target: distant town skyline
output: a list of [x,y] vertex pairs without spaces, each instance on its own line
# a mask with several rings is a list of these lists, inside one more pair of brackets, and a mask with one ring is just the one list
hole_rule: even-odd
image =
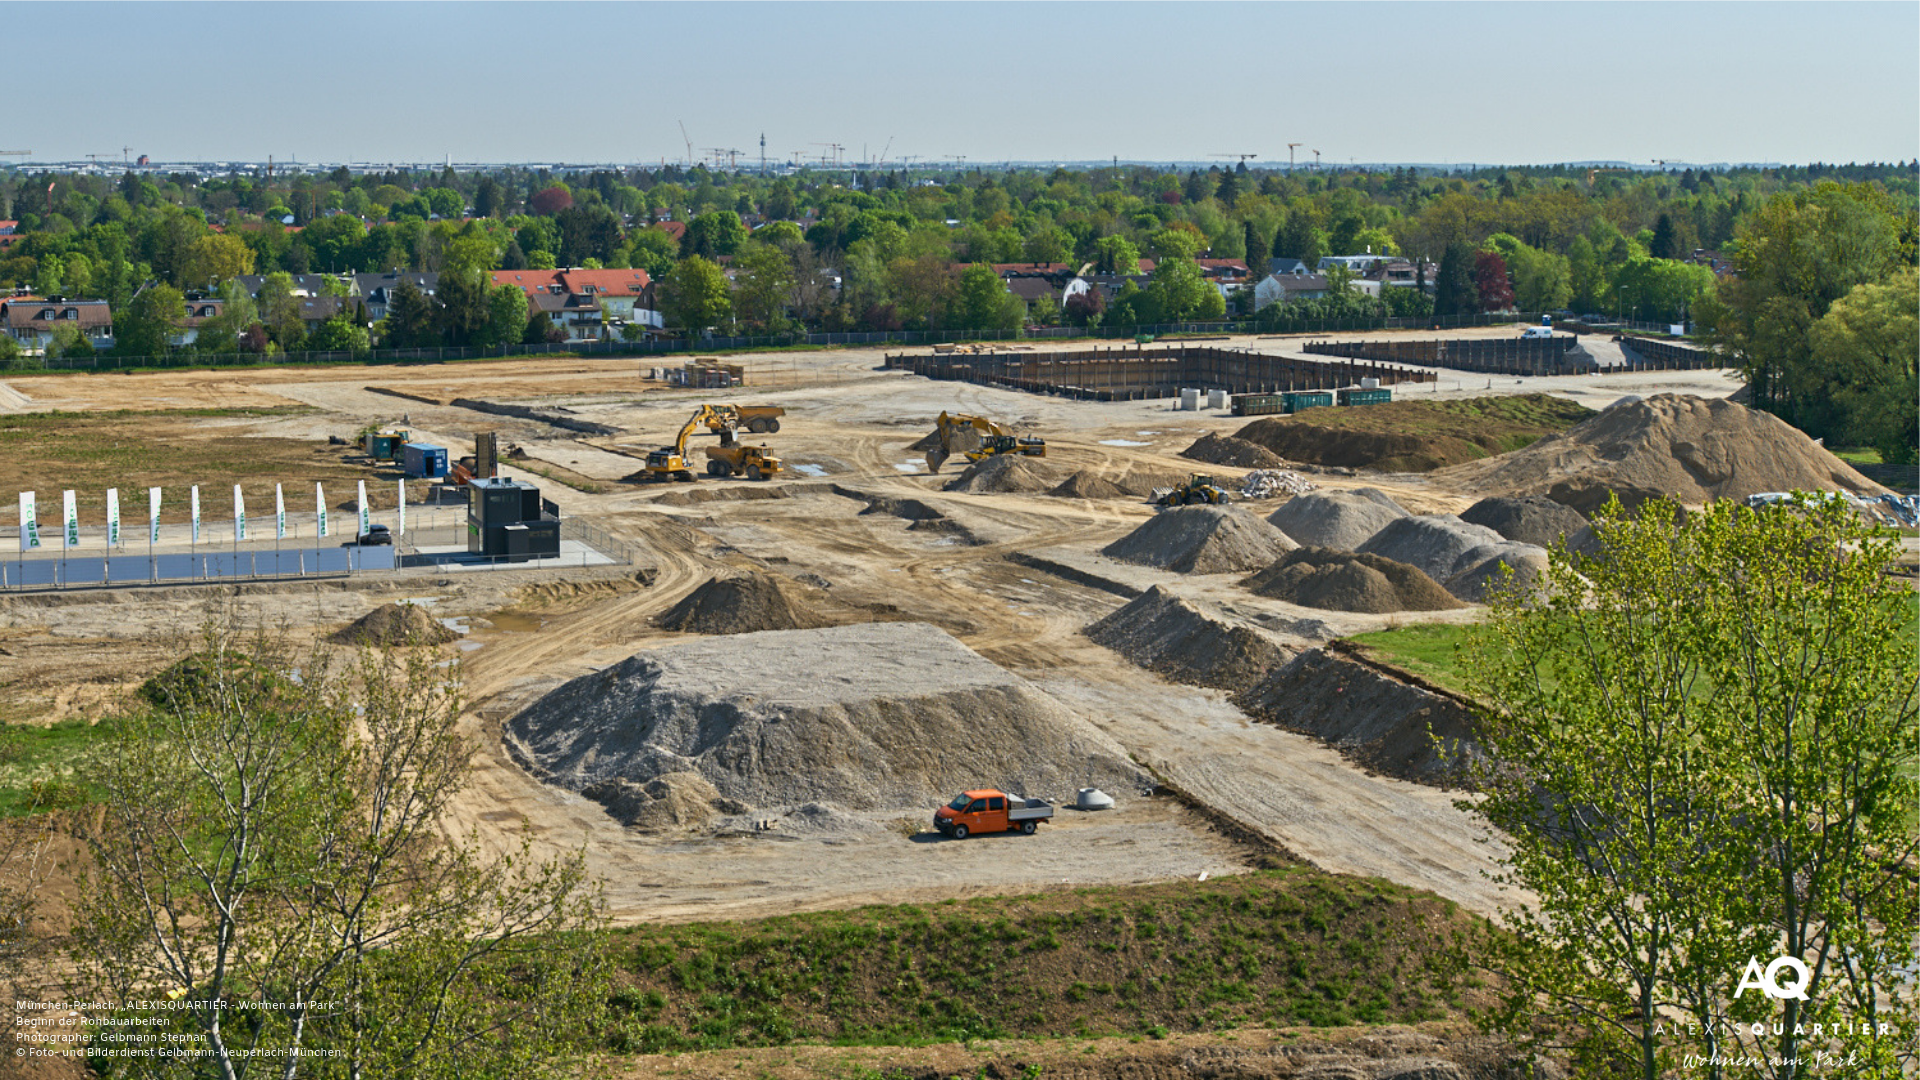
[[[1112,160],[1287,164],[1289,142],[1300,164],[1396,163],[1528,165],[1600,160],[1697,164],[1904,161],[1920,155],[1920,5],[1909,3],[1294,3],[1254,4],[754,3],[532,4],[451,3],[15,4],[8,9],[15,48],[1,77],[13,100],[43,103],[0,140],[14,164],[150,156],[156,161],[460,162],[661,164],[709,160],[715,147],[757,167],[764,132],[769,163],[829,158],[919,165]],[[30,43],[68,41],[75,12],[87,17],[85,48],[36,48]]]

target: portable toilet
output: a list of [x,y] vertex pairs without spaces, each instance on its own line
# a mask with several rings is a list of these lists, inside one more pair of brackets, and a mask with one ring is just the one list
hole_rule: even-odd
[[445,448],[430,444],[409,442],[404,445],[402,459],[403,468],[407,476],[417,478],[443,478],[448,475],[448,452]]

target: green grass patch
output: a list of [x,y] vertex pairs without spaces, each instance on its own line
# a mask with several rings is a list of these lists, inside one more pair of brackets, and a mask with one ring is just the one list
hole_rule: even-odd
[[1472,625],[1430,623],[1413,625],[1356,635],[1347,640],[1362,647],[1366,655],[1413,673],[1438,685],[1462,694],[1467,693],[1458,650],[1476,628]]
[[1829,448],[1831,453],[1852,465],[1878,465],[1884,463],[1879,450],[1872,448]]
[[811,1042],[896,1045],[978,1038],[1207,1031],[1253,1024],[1308,1025],[1407,1023],[1455,1015],[1462,983],[1446,958],[1469,919],[1444,900],[1376,880],[1334,876],[1300,866],[1205,882],[1095,888],[1029,897],[985,898],[807,914],[756,921],[646,927],[616,932],[612,947],[622,972],[607,1043],[614,1051],[646,1053]]
[[51,810],[69,808],[96,801],[101,792],[86,776],[82,766],[90,750],[110,734],[110,727],[75,718],[45,727],[14,723],[0,729],[0,819]]
[[1312,408],[1290,416],[1255,420],[1235,433],[1291,460],[1330,466],[1421,472],[1524,448],[1543,436],[1562,431],[1596,414],[1578,403],[1546,394],[1525,394],[1441,401],[1403,400],[1368,406]]

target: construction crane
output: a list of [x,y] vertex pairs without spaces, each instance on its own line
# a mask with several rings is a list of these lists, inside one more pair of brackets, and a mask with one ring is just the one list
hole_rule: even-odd
[[123,158],[123,166],[130,165],[130,158],[131,146],[123,146],[122,152]]
[[890,136],[879,157],[872,165],[877,168],[884,168],[886,160],[886,155],[889,150],[894,137]]
[[1237,158],[1241,164],[1250,159],[1258,158],[1259,154],[1248,154],[1244,153],[1240,154],[1230,153],[1214,153],[1209,156],[1219,158]]
[[1316,172],[1319,171],[1320,165],[1321,151],[1316,149],[1312,151],[1315,156],[1314,168]]
[[683,121],[678,121],[686,145],[687,155],[687,164],[690,169],[694,163],[692,142],[685,129]]
[[943,159],[954,161],[957,167],[963,167],[966,159],[966,155],[945,155]]
[[1289,150],[1289,172],[1292,172],[1295,166],[1294,157],[1296,148],[1304,145],[1304,143],[1295,142],[1287,143]]
[[822,167],[830,165],[837,168],[840,163],[840,154],[844,148],[842,144],[816,141],[809,144],[828,148],[828,152],[823,152],[821,156]]

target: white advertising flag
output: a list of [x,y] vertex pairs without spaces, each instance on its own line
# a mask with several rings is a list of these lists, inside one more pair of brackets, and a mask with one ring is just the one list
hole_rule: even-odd
[[236,543],[247,540],[246,518],[241,485],[235,484],[233,488],[234,536]]
[[406,527],[406,502],[405,481],[404,478],[397,480],[397,500],[398,512],[396,534],[404,535]]
[[276,539],[284,539],[286,535],[286,515],[282,485],[277,483],[276,488]]
[[109,547],[117,546],[120,541],[120,512],[118,488],[108,489],[107,496],[107,515],[108,543]]
[[316,481],[315,490],[317,514],[317,536],[322,539],[326,538],[329,534],[328,525],[328,512],[322,485]]
[[79,546],[79,532],[75,499],[75,494],[71,489],[63,492],[63,550]]
[[20,538],[20,548],[22,552],[39,549],[42,545],[37,522],[35,492],[20,492],[19,498]]
[[157,545],[160,538],[160,513],[162,498],[162,489],[158,487],[149,487],[149,545]]
[[196,545],[200,539],[201,523],[200,502],[197,484],[190,487],[191,540]]
[[371,522],[365,481],[361,479],[358,483],[358,499],[357,503],[358,517],[358,537],[364,537],[369,533]]

